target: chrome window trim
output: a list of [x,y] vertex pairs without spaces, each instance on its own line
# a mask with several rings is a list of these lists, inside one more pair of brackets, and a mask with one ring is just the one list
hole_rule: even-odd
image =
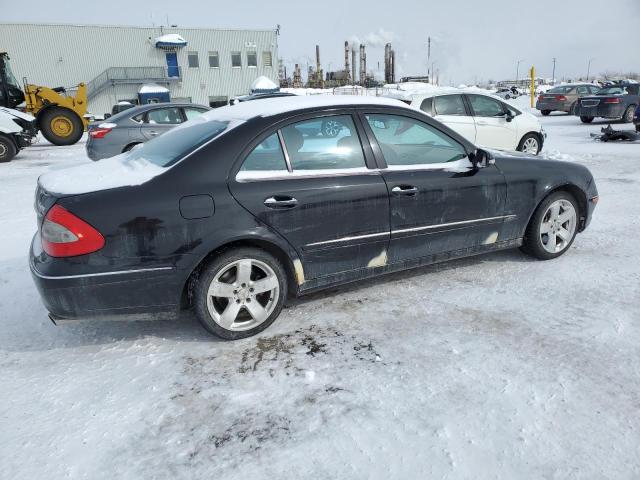
[[286,172],[278,170],[256,171],[239,171],[235,179],[237,182],[242,183],[258,181],[279,180],[315,178],[339,177],[361,175],[377,175],[380,171],[377,169],[370,169],[366,167],[355,167],[357,168],[345,169],[300,170],[291,172]]
[[148,268],[125,270],[119,271],[95,273],[74,275],[58,276],[52,276],[44,275],[37,271],[35,267],[31,266],[32,272],[41,279],[56,280],[73,279],[97,277],[109,276],[126,274],[150,272],[174,270],[174,267],[162,267]]
[[[286,145],[284,139],[281,129],[277,129],[277,134],[284,157],[288,172],[292,174],[293,171],[288,150]],[[246,161],[246,156],[245,159]]]

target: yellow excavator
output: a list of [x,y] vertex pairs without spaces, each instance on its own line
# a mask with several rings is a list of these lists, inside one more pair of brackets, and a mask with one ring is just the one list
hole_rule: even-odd
[[[74,95],[68,94],[64,87],[51,88],[27,83],[26,78],[23,84],[24,91],[13,75],[10,65],[8,53],[0,51],[0,106],[23,109],[35,116],[37,126],[47,140],[54,145],[72,145],[79,141],[89,122],[85,117],[87,110],[87,90],[84,82],[78,85]],[[18,106],[25,102],[24,109]]]

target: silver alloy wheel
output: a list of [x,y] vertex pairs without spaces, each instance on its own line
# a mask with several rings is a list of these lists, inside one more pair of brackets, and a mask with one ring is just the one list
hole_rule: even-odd
[[551,204],[543,216],[540,228],[540,238],[543,248],[550,253],[559,253],[568,247],[575,233],[577,224],[577,215],[574,206],[568,201],[564,199],[559,199]]
[[534,154],[535,156],[538,152],[538,148],[539,146],[537,138],[532,137],[528,138],[527,138],[523,144],[522,151],[525,153]]
[[209,286],[207,294],[207,308],[213,320],[224,329],[235,331],[244,331],[254,328],[267,320],[275,308],[278,300],[280,288],[278,279],[273,269],[265,263],[255,259],[248,258],[235,261],[223,267],[216,275]]
[[323,132],[326,136],[333,137],[337,136],[342,129],[343,128],[342,124],[335,120],[329,120],[325,122],[324,126],[324,130]]
[[5,157],[3,156],[7,155],[8,151],[7,147],[2,143],[0,143],[0,158]]
[[632,123],[635,111],[635,110],[636,109],[631,106],[630,107],[629,106],[625,112],[624,117],[625,124],[626,123]]

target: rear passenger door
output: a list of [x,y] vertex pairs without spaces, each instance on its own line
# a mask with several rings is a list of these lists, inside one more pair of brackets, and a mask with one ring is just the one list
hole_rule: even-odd
[[503,103],[496,99],[483,95],[467,94],[474,117],[476,128],[476,144],[483,147],[506,150],[516,150],[518,138],[517,131],[517,122],[507,120],[507,109]]
[[476,126],[473,118],[468,110],[463,98],[461,94],[436,96],[433,100],[434,118],[443,123],[461,135],[472,143],[476,143]]
[[[370,146],[364,150],[355,118],[350,114],[312,116],[264,133],[249,146],[237,173],[231,172],[230,189],[235,198],[260,221],[275,230],[293,246],[300,256],[306,280],[343,272],[385,264],[389,235],[389,202],[386,184],[378,171],[374,169]],[[341,126],[336,136],[319,133],[323,122],[335,122]]]
[[148,140],[149,140],[164,133],[175,126],[180,124],[184,121],[180,107],[166,107],[162,108],[157,108],[147,112],[141,130],[142,135]]

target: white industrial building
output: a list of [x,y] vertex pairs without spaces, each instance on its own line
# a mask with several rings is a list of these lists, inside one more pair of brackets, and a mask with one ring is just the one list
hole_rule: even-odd
[[163,86],[169,90],[172,101],[187,101],[214,106],[225,104],[232,97],[249,93],[253,80],[262,75],[277,82],[277,31],[273,30],[233,30],[197,28],[8,23],[0,23],[0,50],[9,52],[14,74],[19,80],[26,76],[27,82],[52,87],[72,87],[81,82],[87,83],[89,111],[98,115],[111,111],[112,106],[121,101],[139,100],[138,93],[143,85],[151,83]]

